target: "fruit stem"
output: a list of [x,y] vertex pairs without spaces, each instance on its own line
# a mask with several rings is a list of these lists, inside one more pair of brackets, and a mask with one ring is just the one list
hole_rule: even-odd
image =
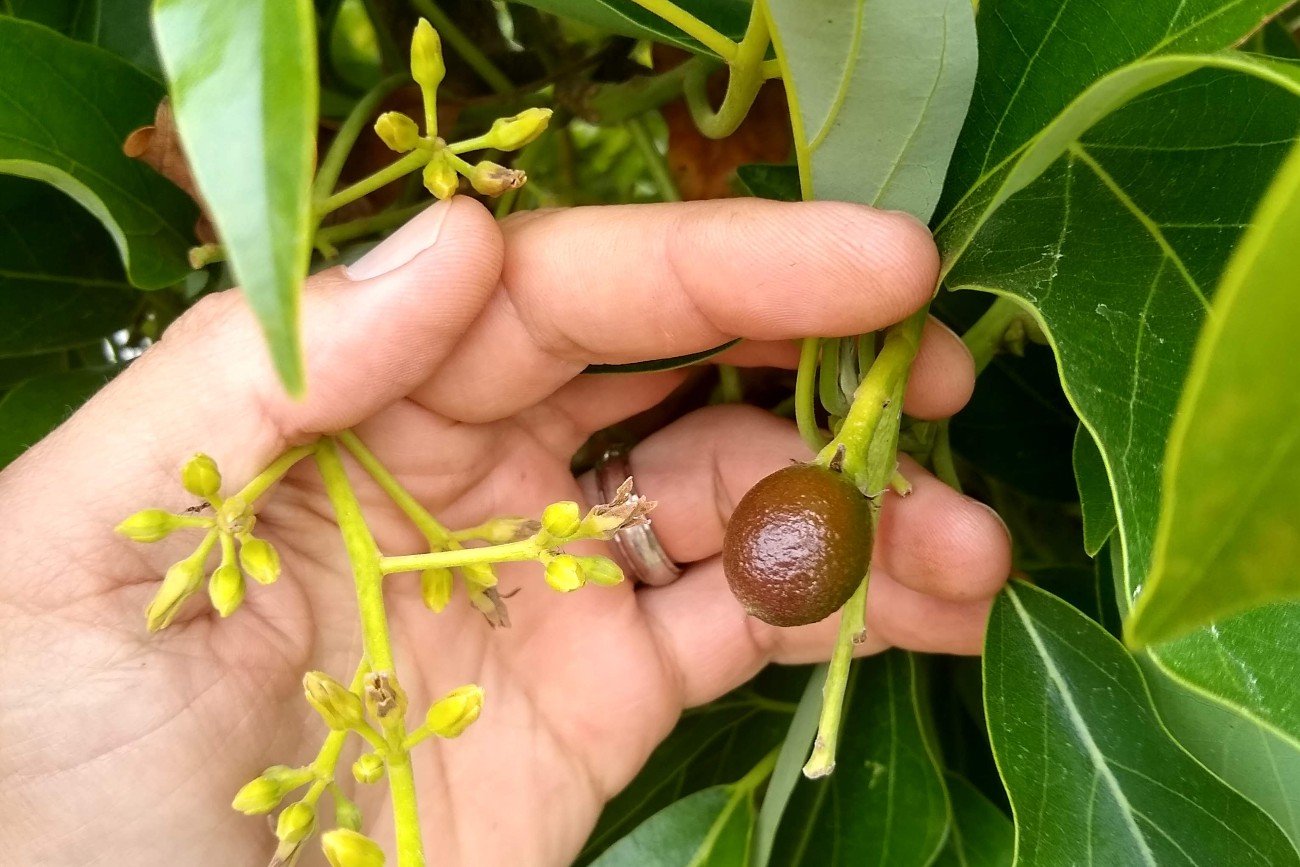
[[997,298],[984,313],[962,336],[973,357],[975,364],[975,372],[977,377],[1004,347],[1004,340],[1008,331],[1016,321],[1028,315],[1018,302],[1008,297],[1003,296]]
[[819,338],[809,337],[802,341],[794,398],[796,423],[799,431],[808,446],[815,450],[821,450],[828,442],[816,422],[815,407],[817,380],[816,372],[821,342]]
[[826,776],[834,770],[843,706],[854,646],[859,643],[865,630],[865,602],[870,573],[842,608],[838,635],[822,692],[822,705],[817,734],[812,753],[803,769],[805,777],[814,779]]

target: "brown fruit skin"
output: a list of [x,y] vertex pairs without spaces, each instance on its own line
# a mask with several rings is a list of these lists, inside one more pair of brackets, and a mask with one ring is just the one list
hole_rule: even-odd
[[841,474],[816,465],[800,464],[781,469],[758,482],[739,502],[728,524],[723,545],[723,566],[732,592],[750,615],[776,626],[796,626],[819,622],[843,606],[867,574],[872,548],[870,501]]

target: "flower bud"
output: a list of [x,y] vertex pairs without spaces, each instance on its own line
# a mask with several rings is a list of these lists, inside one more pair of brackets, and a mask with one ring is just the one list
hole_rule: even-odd
[[414,31],[411,47],[411,68],[412,78],[424,89],[436,89],[444,78],[445,67],[440,38],[437,32],[426,19],[420,18]]
[[123,521],[115,528],[116,532],[135,542],[150,543],[163,539],[182,524],[180,517],[160,509],[146,509],[132,515]]
[[444,610],[450,599],[453,587],[453,577],[451,571],[445,568],[431,568],[423,571],[420,576],[421,592],[424,603],[432,612],[439,613]]
[[373,840],[353,829],[339,828],[325,833],[321,840],[323,850],[331,867],[383,867],[386,859],[382,850]]
[[510,190],[519,188],[526,182],[527,176],[525,172],[508,168],[489,161],[482,161],[475,165],[469,175],[470,184],[476,192],[491,197],[498,196]]
[[553,113],[551,109],[543,108],[530,108],[513,116],[496,120],[484,138],[485,146],[504,151],[512,151],[523,147],[537,139],[546,128]]
[[204,565],[209,548],[201,545],[195,553],[171,566],[168,570],[158,591],[146,609],[146,621],[149,632],[158,631],[171,623],[182,604],[201,587],[204,576]]
[[266,814],[277,807],[286,794],[305,783],[311,774],[309,769],[296,769],[283,765],[276,765],[267,768],[262,774],[242,787],[235,796],[231,806],[236,810],[247,815]]
[[337,680],[324,673],[317,671],[310,671],[304,677],[303,682],[304,692],[308,701],[320,714],[331,730],[342,731],[358,728],[366,724],[363,707],[360,698]]
[[394,676],[388,672],[381,671],[368,673],[364,679],[364,693],[366,707],[374,718],[382,722],[391,716],[395,719],[402,719],[406,713],[408,702],[406,694]]
[[362,822],[362,813],[356,804],[346,797],[335,786],[334,793],[335,817],[336,826],[355,831],[360,829]]
[[280,559],[277,551],[267,540],[246,535],[241,541],[239,556],[240,566],[249,577],[261,584],[266,585],[275,582],[279,576],[281,568]]
[[276,834],[281,843],[294,844],[303,840],[312,833],[315,823],[315,810],[313,806],[303,801],[298,801],[285,808],[280,814],[277,821]]
[[540,523],[532,519],[513,517],[497,517],[476,528],[477,537],[490,544],[502,544],[515,541],[520,541],[534,535],[540,528]]
[[602,586],[614,586],[620,584],[625,578],[623,570],[618,564],[609,558],[601,556],[584,556],[578,558],[584,576],[589,582]]
[[566,554],[560,554],[551,558],[545,568],[545,580],[550,586],[558,591],[567,593],[581,588],[586,581],[580,564],[576,557]]
[[479,716],[483,705],[484,693],[482,688],[474,684],[470,684],[454,689],[432,705],[427,713],[425,725],[434,734],[442,738],[455,738],[464,732]]
[[209,596],[214,607],[223,618],[231,615],[244,600],[245,586],[243,575],[234,563],[220,565],[213,573],[208,584]]
[[385,771],[385,763],[382,757],[375,753],[364,753],[352,764],[352,774],[359,783],[371,784],[381,780]]
[[449,160],[441,154],[435,154],[425,166],[423,172],[423,181],[426,188],[439,200],[451,199],[459,189],[459,176]]
[[497,586],[498,580],[491,565],[483,563],[473,563],[459,567],[463,577],[473,588],[484,589]]
[[182,484],[186,491],[196,496],[206,499],[210,499],[219,493],[221,482],[221,476],[215,462],[210,456],[201,453],[193,456],[184,466],[181,473]]
[[217,512],[217,521],[219,526],[231,535],[238,537],[252,531],[256,521],[256,517],[247,501],[242,497],[235,495],[225,500]]
[[391,149],[400,153],[408,152],[416,147],[419,139],[419,130],[415,120],[400,112],[390,111],[380,115],[376,121],[374,127],[375,131],[383,142]]
[[575,501],[562,501],[548,505],[543,512],[541,520],[542,527],[548,534],[561,540],[567,540],[577,533],[583,517],[580,507]]

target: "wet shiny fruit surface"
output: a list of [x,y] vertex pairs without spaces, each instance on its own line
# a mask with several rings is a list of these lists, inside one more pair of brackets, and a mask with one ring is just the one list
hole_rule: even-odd
[[836,611],[848,600],[865,576],[870,562],[872,543],[869,500],[840,474],[816,465],[801,464],[786,467],[762,479],[740,500],[727,527],[723,550],[724,568],[731,590],[749,614],[776,626],[794,626],[818,622]]

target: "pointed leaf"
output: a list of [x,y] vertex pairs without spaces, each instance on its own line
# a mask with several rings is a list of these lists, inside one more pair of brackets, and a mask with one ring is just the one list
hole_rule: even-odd
[[1077,864],[1114,864],[1295,865],[1300,859],[1282,832],[1262,811],[1221,782],[1180,749],[1161,726],[1139,668],[1114,638],[1067,604],[1030,585],[1016,582],[999,595],[991,615],[985,650],[985,702],[993,747],[1016,817],[1017,865],[1058,865],[1064,852]]
[[939,199],[948,165],[970,101],[977,65],[974,13],[970,0],[882,0],[845,3],[838,0],[766,0],[776,49],[790,103],[804,197],[853,201],[910,213],[926,222]]
[[753,792],[740,790],[733,786],[715,786],[692,794],[657,813],[605,852],[593,863],[593,867],[745,867],[749,862],[749,851],[754,819]]
[[213,0],[157,0],[154,9],[155,32],[170,83],[176,119],[197,185],[204,197],[235,272],[266,335],[275,365],[289,391],[300,394],[305,387],[299,330],[299,294],[309,261],[313,229],[311,192],[318,99],[314,12],[310,0],[264,0],[235,4]]
[[[631,0],[519,0],[527,5],[613,33],[668,43],[690,51],[703,53],[707,50],[695,40],[661,18]],[[733,41],[738,41],[743,37],[750,12],[750,0],[681,0],[677,5]]]
[[1117,524],[1110,482],[1102,455],[1092,436],[1084,426],[1079,426],[1076,432],[1073,449],[1073,466],[1078,488],[1084,528],[1084,539],[1085,549],[1090,556],[1096,556],[1114,531]]

